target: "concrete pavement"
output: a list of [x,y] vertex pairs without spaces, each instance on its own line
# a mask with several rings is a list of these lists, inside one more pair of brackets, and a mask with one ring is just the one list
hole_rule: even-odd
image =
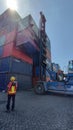
[[0,130],[73,130],[73,97],[68,96],[52,95],[45,95],[39,96],[41,95],[35,95],[33,91],[25,91],[23,92],[17,92],[16,99],[16,107],[14,112],[7,113],[5,112],[6,108],[6,102],[7,98],[6,93],[4,93],[0,92]]

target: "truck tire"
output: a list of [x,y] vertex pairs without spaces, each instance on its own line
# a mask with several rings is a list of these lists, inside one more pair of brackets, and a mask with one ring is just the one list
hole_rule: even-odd
[[34,88],[34,92],[39,95],[45,94],[45,92],[44,85],[42,84],[37,84]]

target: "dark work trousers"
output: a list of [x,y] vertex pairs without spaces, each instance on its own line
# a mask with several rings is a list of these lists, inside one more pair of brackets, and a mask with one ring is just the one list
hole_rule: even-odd
[[11,95],[8,95],[7,104],[6,106],[7,110],[10,110],[10,104],[12,98],[12,103],[11,110],[14,110],[15,106],[15,94]]

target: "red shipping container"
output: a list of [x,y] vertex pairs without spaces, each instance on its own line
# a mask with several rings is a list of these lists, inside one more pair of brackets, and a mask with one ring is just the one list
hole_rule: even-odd
[[16,44],[17,46],[22,44],[22,43],[26,42],[27,38],[24,34],[23,31],[21,31],[17,33],[16,42]]
[[26,30],[25,28],[25,30],[18,32],[17,36],[16,45],[18,46],[22,44],[24,44],[28,42],[32,45],[34,46],[32,47],[35,47],[39,52],[39,49],[35,42],[34,41],[30,32],[28,31],[30,30]]
[[33,64],[33,59],[29,57],[24,53],[22,53],[19,49],[13,48],[12,55],[13,56],[27,62],[31,64]]
[[14,30],[6,35],[6,43],[5,41],[6,44],[11,42],[15,41],[16,35],[16,29],[14,29]]
[[12,42],[10,43],[9,43],[5,45],[4,46],[3,57],[10,56],[12,53],[14,43]]

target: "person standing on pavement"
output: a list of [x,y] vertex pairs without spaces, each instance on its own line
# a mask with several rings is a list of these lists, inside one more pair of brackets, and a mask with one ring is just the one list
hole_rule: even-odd
[[10,79],[10,81],[7,86],[7,94],[8,98],[7,99],[7,103],[6,107],[7,111],[10,111],[10,105],[12,99],[11,111],[13,111],[15,107],[15,97],[17,89],[17,82],[15,77],[13,75]]

